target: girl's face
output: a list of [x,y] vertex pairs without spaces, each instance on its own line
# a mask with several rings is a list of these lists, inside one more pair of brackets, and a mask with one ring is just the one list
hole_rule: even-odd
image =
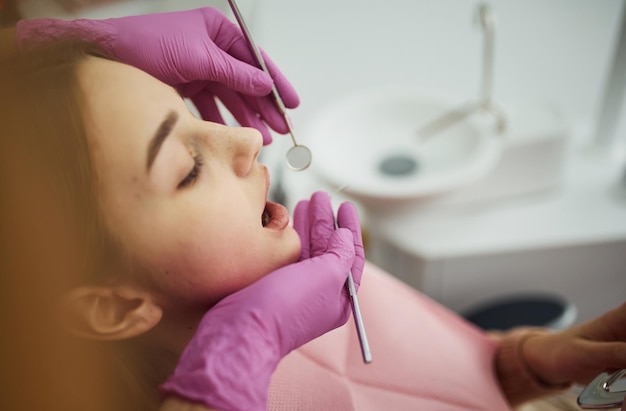
[[280,267],[296,261],[300,253],[299,235],[290,227],[287,210],[280,205],[267,202],[269,176],[267,168],[256,161],[263,144],[261,136],[255,129],[225,126],[201,120],[192,115],[182,99],[175,90],[145,73],[127,65],[90,56],[81,66],[78,76],[86,97],[85,115],[93,159],[98,177],[97,185],[107,225],[140,269],[136,274],[138,280],[146,282],[164,299],[163,304],[209,305]]

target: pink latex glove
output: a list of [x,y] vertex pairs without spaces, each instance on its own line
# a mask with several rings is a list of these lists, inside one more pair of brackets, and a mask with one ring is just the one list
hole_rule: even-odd
[[97,20],[80,19],[74,20],[44,19],[22,20],[16,25],[16,36],[18,47],[65,38],[79,38],[96,44],[107,54],[117,60],[139,68],[179,90],[183,96],[190,98],[205,120],[224,123],[215,101],[218,97],[241,125],[257,128],[263,135],[264,144],[268,144],[273,140],[266,124],[277,132],[284,134],[288,132],[287,126],[269,94],[274,81],[287,109],[299,106],[299,98],[293,87],[270,59],[262,53],[272,78],[259,69],[252,53],[240,29],[217,9],[208,7],[193,10]]
[[351,268],[357,287],[360,282],[364,261],[359,219],[354,206],[349,203],[342,204],[338,211],[338,224],[341,228],[334,230],[334,217],[327,193],[317,192],[309,200],[298,203],[294,215],[294,226],[302,240],[302,254],[299,262],[276,270],[247,287],[225,298],[208,311],[200,323],[196,333],[184,351],[173,374],[161,387],[163,395],[172,395],[219,410],[266,410],[270,379],[280,360],[291,351],[327,332],[345,324],[351,312],[349,298],[345,285],[348,272]]

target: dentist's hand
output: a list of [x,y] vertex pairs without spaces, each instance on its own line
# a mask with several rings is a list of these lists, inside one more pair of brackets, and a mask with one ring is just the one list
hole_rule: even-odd
[[95,44],[114,59],[137,67],[179,90],[183,96],[190,98],[205,120],[224,123],[215,101],[217,97],[242,126],[254,127],[261,131],[265,145],[273,141],[266,124],[277,132],[284,134],[288,132],[287,126],[269,94],[274,82],[287,108],[296,108],[299,103],[299,98],[293,87],[269,58],[262,54],[272,78],[259,69],[252,52],[239,27],[216,9],[208,7],[193,10],[97,20],[80,19],[76,20],[38,19],[19,21],[16,28],[17,45],[21,47],[46,41],[68,38],[78,38]]
[[528,338],[525,342],[522,349],[527,365],[537,378],[549,385],[561,385],[571,383],[586,384],[602,372],[626,368],[626,302],[620,306],[592,320],[566,330],[550,333],[539,333]]
[[334,220],[329,196],[319,191],[308,200],[297,204],[294,216],[294,226],[302,240],[302,253],[300,261],[272,272],[251,285],[225,298],[208,311],[202,320],[194,337],[183,353],[174,373],[161,388],[165,396],[174,396],[212,408],[223,410],[266,410],[271,376],[280,360],[291,351],[327,332],[345,324],[350,314],[350,304],[345,285],[348,272],[351,268],[357,287],[360,282],[364,259],[358,215],[351,204],[343,203],[338,212],[338,229],[334,229]]

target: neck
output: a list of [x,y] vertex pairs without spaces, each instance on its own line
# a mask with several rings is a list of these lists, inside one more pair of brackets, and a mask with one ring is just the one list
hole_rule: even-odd
[[128,341],[130,349],[127,357],[130,364],[134,368],[133,373],[149,397],[156,400],[160,398],[158,388],[174,371],[180,356],[192,338],[202,317],[208,308],[200,307],[184,307],[179,304],[163,304],[163,316],[160,322],[150,331],[132,341]]
[[170,376],[173,371],[181,354],[192,338],[203,315],[205,310],[189,309],[181,310],[165,310],[163,317],[159,324],[142,338],[146,342],[142,342],[142,345],[149,347],[148,351],[153,351],[157,356],[153,361],[164,374],[165,372],[165,377]]

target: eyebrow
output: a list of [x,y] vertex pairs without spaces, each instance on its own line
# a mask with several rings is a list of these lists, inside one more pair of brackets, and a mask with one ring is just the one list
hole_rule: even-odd
[[146,168],[149,173],[152,165],[162,146],[165,139],[169,136],[171,131],[174,127],[178,119],[178,115],[175,111],[170,111],[165,118],[158,128],[151,140],[148,146],[147,155],[147,161]]

